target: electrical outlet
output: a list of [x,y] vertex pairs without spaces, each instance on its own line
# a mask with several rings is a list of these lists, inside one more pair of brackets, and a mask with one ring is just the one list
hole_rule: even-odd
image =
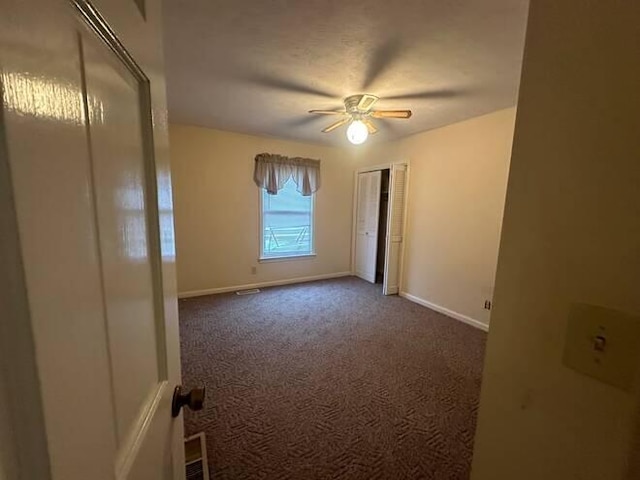
[[492,304],[493,303],[489,300],[485,300],[484,305],[484,309],[489,310],[491,310]]
[[251,274],[255,274],[253,275],[257,274],[257,268],[256,266],[252,266],[251,269]]

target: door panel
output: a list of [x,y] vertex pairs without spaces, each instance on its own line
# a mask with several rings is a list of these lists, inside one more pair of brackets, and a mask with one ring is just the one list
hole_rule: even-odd
[[[2,74],[2,104],[4,121],[0,126],[6,149],[9,170],[20,242],[20,269],[24,271],[24,284],[16,284],[27,296],[27,314],[14,321],[27,323],[33,340],[38,385],[34,389],[40,397],[35,403],[41,404],[43,425],[23,431],[28,452],[20,452],[23,462],[19,478],[81,479],[82,472],[94,472],[97,480],[112,478],[110,460],[115,452],[115,434],[111,420],[112,407],[102,308],[98,255],[95,246],[94,214],[89,198],[90,173],[83,111],[80,60],[75,19],[66,3],[64,10],[53,2],[28,3],[16,1],[4,2],[0,22],[0,67]],[[70,455],[88,449],[104,452],[101,456]],[[8,394],[13,395],[25,390],[14,383]],[[19,404],[22,400],[17,395],[11,403]],[[31,471],[32,464],[39,466],[36,472]],[[21,351],[15,351],[16,359],[20,359]]]
[[401,257],[401,252],[404,239],[404,218],[407,178],[407,166],[403,164],[394,164],[391,168],[389,203],[389,211],[386,236],[386,252],[383,287],[383,294],[388,295],[398,294],[399,288]]
[[355,272],[357,276],[365,279],[367,267],[367,250],[368,252],[366,222],[368,205],[367,202],[367,194],[370,182],[370,176],[367,174],[358,174],[357,179],[357,198],[356,221],[355,261]]
[[147,79],[120,44],[102,32],[95,32],[88,28],[80,34],[89,144],[91,153],[93,197],[95,207],[108,345],[117,447],[114,466],[117,478],[139,478],[168,479],[173,475],[169,452],[173,444],[170,411],[171,386],[167,384],[167,370],[160,262],[159,217],[152,152],[146,147],[152,143],[151,113],[149,109]]
[[[0,125],[0,147],[6,143],[6,156],[0,154],[0,162],[6,162],[15,208],[14,214],[19,233],[21,258],[10,259],[24,272],[24,279],[13,288],[27,294],[28,310],[18,321],[29,324],[37,373],[36,404],[42,405],[42,427],[26,429],[23,421],[14,423],[27,440],[22,455],[40,469],[36,476],[28,465],[21,466],[20,478],[82,480],[178,480],[184,478],[181,416],[173,420],[170,411],[173,386],[180,382],[170,179],[166,149],[166,131],[159,29],[159,1],[146,0],[146,20],[131,0],[98,2],[109,9],[108,20],[86,1],[3,0],[0,21],[0,71],[3,121]],[[122,37],[116,38],[109,24],[115,22]],[[30,352],[15,351],[14,363]],[[46,441],[46,455],[36,444]],[[153,82],[144,72],[153,71]],[[18,406],[20,396],[10,399]]]
[[375,284],[378,229],[380,200],[381,176],[381,171],[358,173],[358,197],[356,217],[356,226],[355,259],[356,275],[370,282]]
[[140,84],[130,71],[96,38],[87,33],[81,36],[85,71],[96,216],[102,265],[102,276],[115,407],[117,436],[120,444],[132,427],[145,402],[159,383],[159,367],[165,370],[163,361],[158,357],[158,337],[155,306],[154,271],[150,250],[147,227],[146,173],[141,112]]

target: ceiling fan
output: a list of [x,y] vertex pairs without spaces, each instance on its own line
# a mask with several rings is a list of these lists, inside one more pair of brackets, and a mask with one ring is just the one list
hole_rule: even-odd
[[340,115],[345,117],[322,130],[323,133],[329,133],[344,125],[349,124],[347,131],[347,137],[350,142],[357,145],[365,142],[369,134],[375,134],[378,130],[371,119],[374,118],[384,118],[407,119],[411,117],[412,113],[410,110],[373,110],[372,108],[379,98],[377,96],[369,94],[360,94],[347,97],[344,101],[345,106],[345,110],[310,110],[309,113],[327,115]]

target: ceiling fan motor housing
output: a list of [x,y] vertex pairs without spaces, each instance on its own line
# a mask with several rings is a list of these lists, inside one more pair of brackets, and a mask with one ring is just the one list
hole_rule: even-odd
[[362,114],[368,112],[372,107],[374,103],[378,100],[377,96],[369,94],[360,94],[356,95],[352,95],[348,97],[344,100],[345,106],[346,111],[351,114]]

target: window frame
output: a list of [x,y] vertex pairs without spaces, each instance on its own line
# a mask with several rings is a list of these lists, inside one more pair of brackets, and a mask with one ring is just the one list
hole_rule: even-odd
[[310,252],[299,254],[292,253],[274,256],[265,256],[264,247],[264,232],[263,189],[258,187],[258,239],[259,243],[258,262],[263,263],[310,259],[316,257],[316,219],[315,215],[316,209],[316,193],[311,193],[311,208],[310,215],[311,219],[310,246]]

